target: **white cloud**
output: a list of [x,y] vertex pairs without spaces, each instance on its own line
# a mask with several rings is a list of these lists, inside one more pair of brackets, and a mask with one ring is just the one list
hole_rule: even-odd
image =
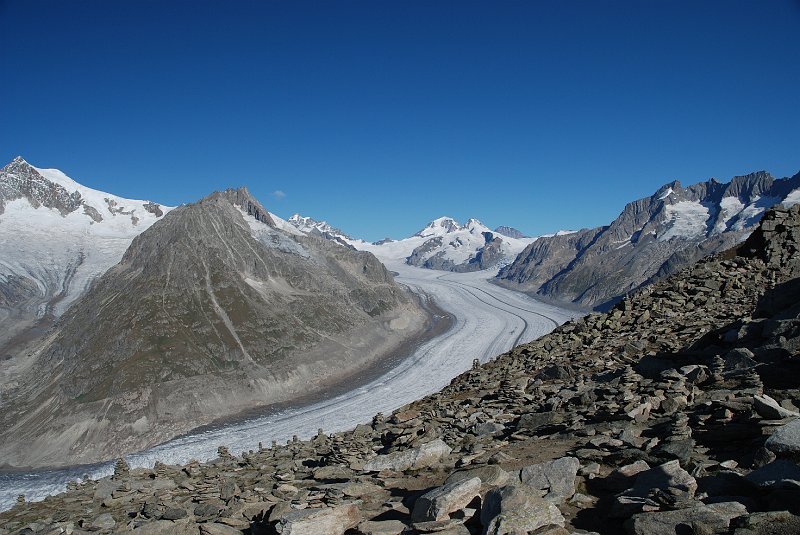
[[280,200],[284,199],[287,196],[286,193],[281,190],[276,190],[271,194],[275,199]]

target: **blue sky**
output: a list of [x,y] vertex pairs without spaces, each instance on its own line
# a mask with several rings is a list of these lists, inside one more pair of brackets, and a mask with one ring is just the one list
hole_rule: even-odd
[[5,163],[18,154],[39,167],[57,167],[86,185],[124,196],[175,204],[194,201],[216,189],[246,184],[268,209],[286,218],[295,211],[331,222],[351,234],[369,239],[410,235],[436,216],[478,217],[491,227],[504,224],[535,234],[608,223],[631,200],[652,194],[661,184],[676,179],[686,184],[765,169],[780,177],[800,171],[800,1],[681,1],[340,1],[77,1],[0,0],[0,118],[0,159]]

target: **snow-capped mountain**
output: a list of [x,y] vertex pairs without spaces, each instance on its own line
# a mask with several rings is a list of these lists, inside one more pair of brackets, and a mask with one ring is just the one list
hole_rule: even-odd
[[408,264],[433,269],[452,271],[474,271],[486,269],[509,262],[530,243],[534,241],[534,238],[512,238],[493,231],[476,219],[469,219],[463,226],[451,218],[444,217],[435,220],[412,237],[425,240],[415,247],[406,259]]
[[727,184],[714,179],[686,187],[675,181],[664,185],[651,196],[629,203],[618,217],[608,226],[582,230],[570,235],[540,239],[526,248],[513,263],[500,271],[497,280],[510,288],[534,292],[548,298],[602,308],[632,290],[657,278],[668,275],[706,256],[732,247],[744,240],[756,226],[767,208],[779,203],[790,205],[800,203],[800,173],[790,178],[776,179],[764,171],[734,178]]
[[300,214],[294,214],[286,221],[292,226],[304,234],[319,237],[336,242],[342,245],[350,246],[353,239],[349,236],[339,229],[332,226],[325,221],[318,221],[310,217],[301,216]]
[[350,244],[358,249],[371,252],[384,262],[402,262],[425,268],[452,271],[473,271],[490,268],[510,262],[529,244],[537,238],[512,238],[493,231],[476,219],[469,219],[463,226],[451,217],[441,217],[432,221],[418,232],[408,238],[397,240],[383,240],[373,243],[350,239]]
[[424,268],[451,271],[475,271],[509,263],[529,244],[537,238],[514,238],[492,230],[476,219],[469,219],[463,226],[451,217],[442,217],[435,219],[418,232],[407,238],[398,240],[386,239],[371,243],[363,240],[355,239],[325,222],[294,214],[286,222],[305,234],[323,238],[361,250],[370,252],[385,262],[403,262]]
[[23,329],[42,318],[60,316],[91,284],[96,278],[120,260],[133,239],[172,209],[153,202],[127,199],[83,186],[57,169],[39,169],[18,157],[0,170],[0,303],[0,347]]
[[[289,223],[274,217],[244,188],[226,190],[168,211],[150,203],[128,200],[84,188],[56,171],[35,169],[19,159],[3,170],[0,260],[2,268],[3,329],[23,304],[35,300],[50,316],[0,348],[3,365],[0,369],[0,460],[15,467],[94,462],[138,450],[218,419],[273,402],[286,402],[348,379],[426,329],[429,315],[395,283],[393,277],[373,255],[303,234]],[[62,294],[73,302],[61,313]],[[48,322],[59,311],[58,322]],[[78,276],[84,283],[72,287]]]

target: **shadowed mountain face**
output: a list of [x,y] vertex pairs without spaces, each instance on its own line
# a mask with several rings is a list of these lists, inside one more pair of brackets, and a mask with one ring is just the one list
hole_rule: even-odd
[[15,466],[86,462],[146,447],[211,421],[259,405],[296,398],[339,379],[390,350],[421,329],[426,318],[374,256],[319,239],[278,230],[266,210],[243,189],[216,193],[197,203],[178,207],[133,241],[121,261],[98,280],[88,293],[69,309],[33,359],[35,373],[23,374],[7,398],[8,410],[3,414],[0,457]]
[[767,173],[760,172],[734,178],[729,184],[713,180],[683,188],[678,181],[665,185],[652,196],[628,204],[616,220],[608,226],[582,230],[576,233],[540,238],[526,248],[514,262],[500,271],[497,281],[507,287],[535,293],[543,297],[602,309],[617,301],[620,297],[644,284],[673,273],[707,255],[727,249],[744,240],[756,226],[765,209],[782,202],[789,205],[800,202],[800,173],[791,178],[775,179]]

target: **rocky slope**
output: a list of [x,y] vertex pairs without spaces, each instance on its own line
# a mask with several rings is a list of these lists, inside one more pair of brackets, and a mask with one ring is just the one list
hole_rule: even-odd
[[780,202],[790,205],[800,201],[800,173],[791,178],[775,179],[767,173],[760,172],[733,178],[728,184],[712,180],[683,188],[678,181],[666,184],[650,197],[629,203],[616,220],[608,226],[582,230],[572,234],[542,238],[529,245],[513,262],[499,273],[497,281],[504,286],[529,292],[551,299],[604,309],[632,290],[677,271],[705,256],[729,248],[745,239],[755,226],[764,210]]
[[302,533],[357,534],[443,533],[448,535],[529,533],[559,535],[574,533],[691,534],[788,534],[800,532],[800,438],[798,361],[800,336],[800,206],[767,212],[758,231],[738,250],[712,257],[638,292],[616,305],[609,313],[594,313],[460,375],[444,390],[348,432],[327,436],[322,429],[313,440],[233,454],[221,446],[219,459],[209,463],[130,470],[121,460],[112,478],[73,484],[68,492],[36,504],[21,502],[11,511],[0,514],[0,529],[8,533],[52,533],[59,529],[105,533],[298,534]]
[[119,261],[131,241],[171,209],[152,202],[125,199],[82,186],[56,169],[37,169],[18,157],[0,170],[0,245],[0,359],[5,359],[33,334],[29,331],[45,328],[87,290],[94,280]]
[[91,462],[148,447],[213,420],[249,408],[308,395],[389,353],[425,327],[426,314],[408,297],[373,255],[338,246],[325,240],[280,230],[267,211],[244,189],[216,193],[198,202],[174,209],[133,241],[120,262],[96,281],[88,293],[72,305],[31,354],[15,354],[11,362],[26,361],[28,370],[4,386],[0,419],[0,460],[15,467]]

